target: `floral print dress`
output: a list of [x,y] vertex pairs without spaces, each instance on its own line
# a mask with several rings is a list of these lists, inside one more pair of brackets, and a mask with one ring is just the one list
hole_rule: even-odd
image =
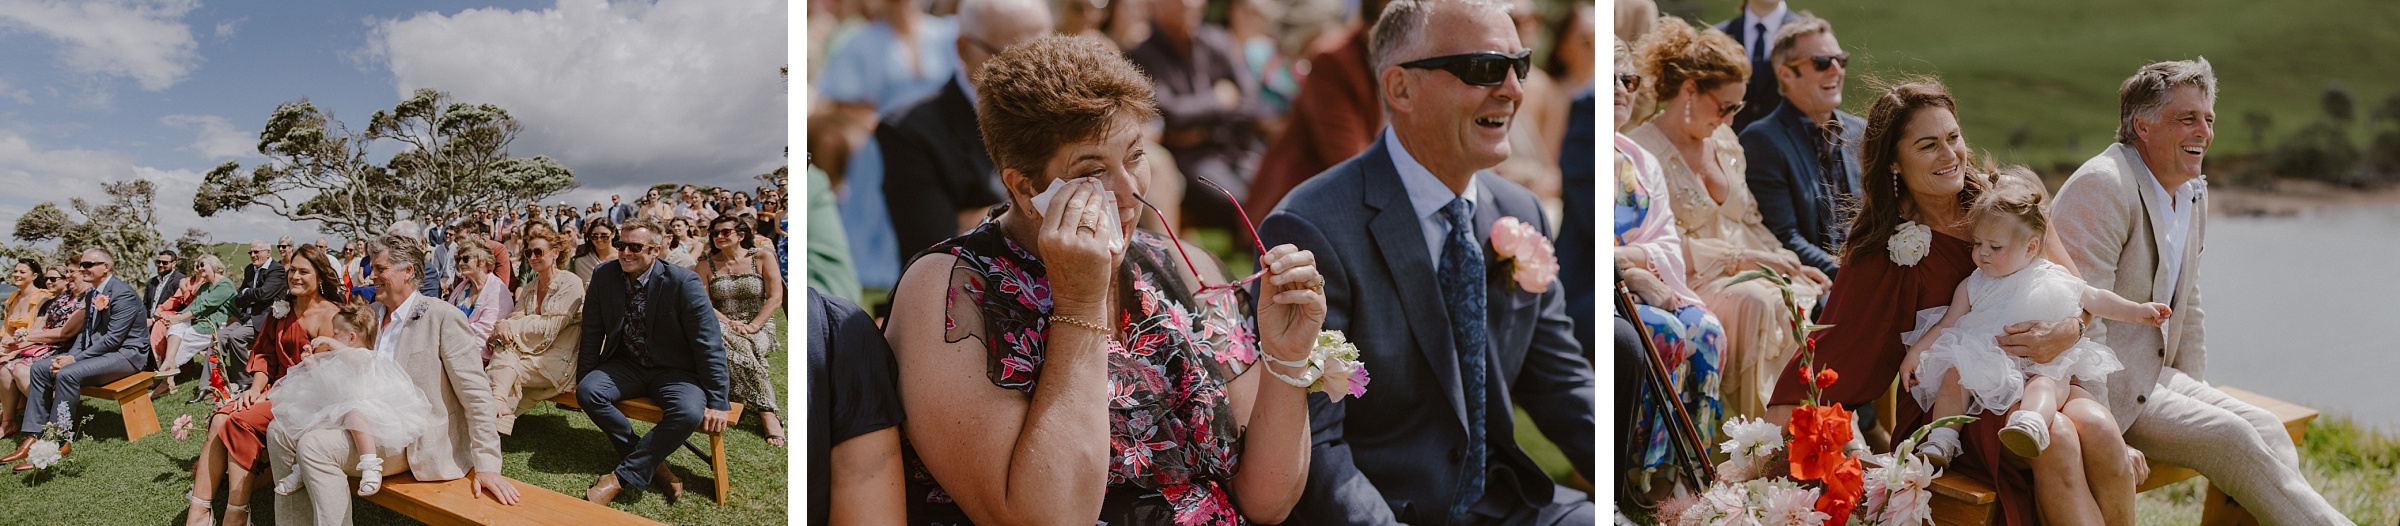
[[[1172,242],[1148,231],[1137,232],[1117,273],[1120,338],[1110,343],[1110,461],[1099,525],[1244,524],[1225,487],[1236,471],[1241,443],[1226,386],[1257,359],[1254,321],[1240,314],[1249,299],[1241,289],[1219,286],[1192,289],[1192,271],[1172,263]],[[983,342],[989,358],[988,378],[996,385],[1031,397],[1040,379],[1052,305],[1046,271],[1032,253],[1003,236],[994,221],[927,250],[957,257],[946,299],[946,340],[956,342],[975,337]],[[912,448],[906,450],[911,524],[969,524],[968,518],[936,483]]]
[[[1619,244],[1644,249],[1660,279],[1686,304],[1674,312],[1649,305],[1637,305],[1637,318],[1650,335],[1650,343],[1667,370],[1688,415],[1692,418],[1703,443],[1711,443],[1723,416],[1723,399],[1720,382],[1725,331],[1719,319],[1707,309],[1685,281],[1683,246],[1676,232],[1671,200],[1661,198],[1668,188],[1655,158],[1628,137],[1618,135],[1615,154],[1617,171],[1614,230]],[[1639,465],[1628,469],[1655,470],[1669,461],[1672,429],[1655,392],[1645,387],[1633,416],[1636,428],[1641,434],[1631,446],[1638,454]]]

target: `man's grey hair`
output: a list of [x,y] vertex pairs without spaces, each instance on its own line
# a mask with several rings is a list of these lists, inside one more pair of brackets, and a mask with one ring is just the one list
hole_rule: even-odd
[[407,267],[412,272],[421,272],[425,267],[426,250],[421,242],[412,237],[398,233],[389,233],[368,241],[369,258],[379,254],[395,266]]
[[97,256],[98,260],[113,267],[114,262],[114,256],[105,249],[97,247],[91,247],[81,252],[79,258],[84,257]]
[[[958,5],[956,25],[961,35],[981,40],[989,44],[1004,46],[1008,43],[992,42],[990,23],[996,20],[1006,20],[1008,16],[1027,16],[1046,24],[1053,23],[1049,2],[1041,0],[961,0]],[[1001,50],[991,50],[995,53]]]
[[422,244],[425,229],[416,222],[412,220],[402,220],[396,222],[386,229],[386,233],[399,235],[417,240]]
[[1432,20],[1435,9],[1442,4],[1454,4],[1471,12],[1478,10],[1486,10],[1507,15],[1513,8],[1512,4],[1504,0],[1389,0],[1371,31],[1370,56],[1373,71],[1379,72],[1371,76],[1379,79],[1382,68],[1418,58],[1425,33]]
[[2130,145],[2138,139],[2135,130],[2136,120],[2156,121],[2164,107],[2173,101],[2174,93],[2178,88],[2189,86],[2197,87],[2202,97],[2211,101],[2215,100],[2217,84],[2212,67],[2203,56],[2192,60],[2159,62],[2144,66],[2133,76],[2125,80],[2120,89],[2121,119],[2117,132],[2117,142]]
[[1793,21],[1783,24],[1771,40],[1769,59],[1771,67],[1780,69],[1791,60],[1792,49],[1800,38],[1811,35],[1832,33],[1832,29],[1829,22],[1806,11],[1800,11]]

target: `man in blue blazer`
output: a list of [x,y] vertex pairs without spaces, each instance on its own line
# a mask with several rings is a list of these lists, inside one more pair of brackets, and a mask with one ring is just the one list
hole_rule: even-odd
[[1523,407],[1547,437],[1559,444],[1582,473],[1594,473],[1594,375],[1573,337],[1561,286],[1552,280],[1535,293],[1520,288],[1488,242],[1494,222],[1509,216],[1543,228],[1542,210],[1530,192],[1487,171],[1508,157],[1507,124],[1522,96],[1523,62],[1510,63],[1509,54],[1523,50],[1501,1],[1396,0],[1388,4],[1373,32],[1372,55],[1388,128],[1368,150],[1299,185],[1266,219],[1260,235],[1270,244],[1292,243],[1317,255],[1329,308],[1325,329],[1345,331],[1373,378],[1365,396],[1341,402],[1310,395],[1314,443],[1308,481],[1294,516],[1308,525],[1391,524],[1592,524],[1595,512],[1586,494],[1556,485],[1516,444],[1511,406]]
[[[113,255],[94,247],[77,257],[79,278],[95,285],[85,298],[93,305],[86,309],[81,331],[63,353],[32,365],[25,405],[18,431],[29,434],[26,442],[0,462],[23,460],[45,425],[54,423],[71,433],[82,386],[107,384],[147,368],[150,360],[147,317],[138,289],[113,277]],[[19,472],[35,469],[29,462],[16,465],[13,469]]]
[[[659,261],[664,229],[653,220],[638,217],[621,226],[616,243],[620,258],[595,268],[584,305],[582,333],[577,365],[577,401],[596,426],[606,433],[621,459],[614,471],[600,477],[585,495],[592,503],[607,504],[623,489],[648,487],[656,474],[671,501],[681,493],[680,481],[667,468],[666,457],[698,428],[717,433],[729,423],[729,371],[719,325],[701,279],[693,271]],[[659,406],[664,416],[647,435],[638,435],[615,404],[619,401],[646,396]]]
[[[1840,111],[1847,58],[1827,21],[1804,13],[1785,24],[1775,40],[1770,60],[1783,102],[1767,116],[1741,130],[1739,137],[1748,161],[1746,183],[1757,199],[1764,225],[1805,264],[1834,277],[1839,266],[1838,252],[1847,234],[1836,210],[1862,186],[1859,145],[1866,124],[1860,117]],[[1828,173],[1823,152],[1828,141],[1823,123],[1833,119],[1841,121],[1841,147],[1832,171]]]
[[1732,130],[1744,130],[1749,124],[1763,118],[1781,103],[1782,96],[1778,93],[1776,76],[1771,73],[1771,60],[1768,55],[1775,37],[1784,25],[1796,21],[1798,17],[1783,0],[1745,0],[1741,11],[1735,16],[1715,26],[1743,46],[1750,59],[1752,67],[1744,100],[1745,105],[1731,123]]

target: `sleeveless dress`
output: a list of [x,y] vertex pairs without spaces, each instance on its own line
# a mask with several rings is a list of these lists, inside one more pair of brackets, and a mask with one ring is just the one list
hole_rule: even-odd
[[[253,385],[252,389],[274,386],[279,388],[290,370],[301,363],[311,337],[303,328],[297,313],[278,318],[271,317],[253,341],[250,356],[242,373],[265,376],[266,385]],[[231,405],[218,406],[216,414],[228,415],[228,431],[222,435],[230,462],[256,472],[265,470],[266,433],[274,418],[275,396],[237,410]]]
[[[41,305],[41,328],[54,328],[66,324],[74,314],[88,305],[89,301],[88,296],[69,295],[64,297],[53,297]],[[58,349],[71,346],[76,335],[70,335],[65,339],[55,343],[43,344],[28,344],[16,356],[30,359],[37,359],[50,355]]]
[[[750,334],[738,334],[729,328],[722,331],[731,374],[731,399],[744,404],[753,410],[780,413],[769,356],[783,342],[771,319],[760,331]],[[719,309],[737,320],[752,320],[765,306],[764,278],[754,272],[738,274],[717,273],[707,285],[711,301]]]
[[[1253,319],[1241,314],[1251,299],[1241,289],[1216,286],[1194,291],[1188,285],[1192,271],[1172,263],[1172,242],[1148,231],[1137,231],[1115,276],[1121,310],[1114,318],[1122,343],[1110,343],[1109,464],[1100,525],[1244,524],[1225,487],[1238,468],[1240,437],[1226,385],[1258,359]],[[1051,301],[1045,267],[1032,253],[1003,236],[994,220],[926,250],[957,256],[946,300],[946,341],[979,338],[988,354],[988,379],[996,386],[1032,396],[1041,376]],[[911,524],[970,524],[969,519],[932,477],[912,448],[904,444]],[[996,217],[1007,210],[1005,205],[991,213]]]
[[[2088,339],[2083,339],[2048,363],[2039,363],[2001,351],[1996,341],[2006,326],[2024,321],[2065,319],[2080,311],[2085,282],[2054,263],[2038,259],[2010,276],[1995,278],[1979,270],[1965,279],[1971,310],[1947,329],[1919,356],[1917,375],[1922,381],[1910,392],[1922,407],[1930,408],[1940,389],[1940,378],[1954,368],[1960,373],[1959,385],[1971,395],[1965,414],[2006,413],[2020,398],[2030,374],[2097,383],[2123,367],[2108,347]],[[1947,306],[1919,312],[1918,329],[1902,335],[1903,344],[1913,345],[1947,311]]]

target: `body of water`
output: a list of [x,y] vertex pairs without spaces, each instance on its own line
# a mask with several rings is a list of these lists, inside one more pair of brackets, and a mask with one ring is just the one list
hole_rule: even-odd
[[2346,414],[2363,424],[2400,431],[2400,342],[2400,206],[2351,210],[2296,217],[2210,217],[2201,273],[2202,308],[2206,311],[2207,379],[2213,384],[2233,386],[2316,408],[2328,415]]

